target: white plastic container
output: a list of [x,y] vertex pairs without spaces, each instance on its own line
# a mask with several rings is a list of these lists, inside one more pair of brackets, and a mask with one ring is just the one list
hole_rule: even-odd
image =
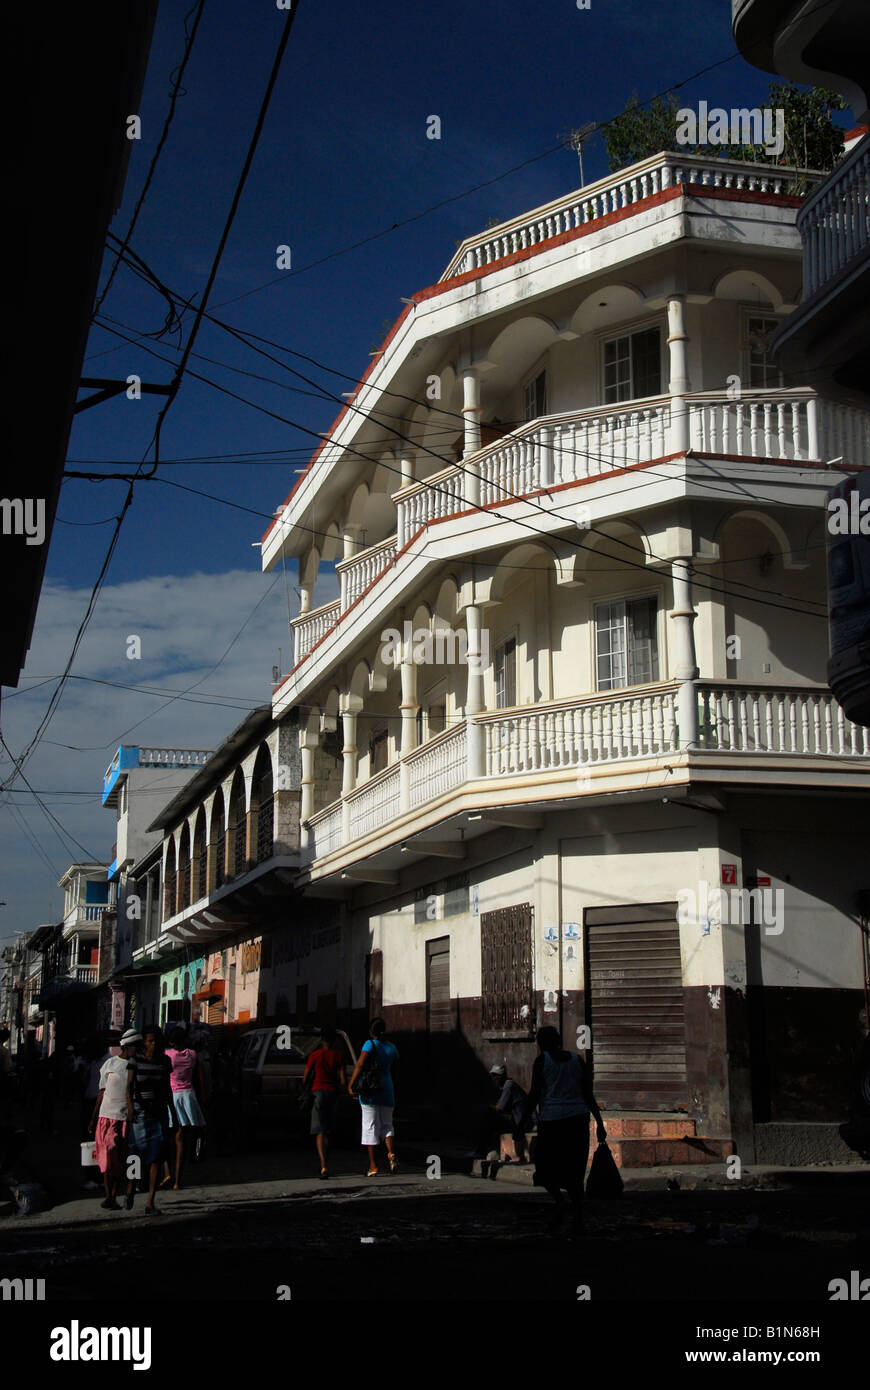
[[98,1166],[98,1162],[95,1147],[95,1140],[92,1139],[81,1143],[81,1166]]

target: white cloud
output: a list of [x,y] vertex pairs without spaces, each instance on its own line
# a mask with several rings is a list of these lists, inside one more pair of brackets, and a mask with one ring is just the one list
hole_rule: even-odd
[[[139,746],[216,748],[253,706],[270,702],[272,669],[282,648],[284,670],[289,669],[292,643],[287,626],[288,609],[283,577],[245,570],[218,574],[164,575],[104,586],[71,674],[174,691],[202,682],[183,700],[70,679],[56,713],[24,771],[35,790],[84,792],[88,795],[44,798],[56,817],[91,853],[108,862],[115,837],[114,813],[100,805],[103,775],[119,742]],[[2,894],[7,904],[0,919],[0,939],[58,917],[63,902],[54,877],[28,840],[6,801],[14,804],[59,872],[82,852],[64,848],[29,794],[0,795],[0,865],[3,869]],[[31,676],[57,676],[64,668],[90,592],[48,583],[43,587],[33,642],[18,691],[27,692]],[[53,680],[31,694],[4,691],[2,706],[4,738],[16,757],[30,740],[57,682]],[[201,696],[227,697],[238,709],[190,702]],[[141,637],[141,660],[126,658],[130,635]],[[236,634],[240,634],[216,671],[210,675]],[[290,587],[291,612],[299,606]],[[8,777],[9,765],[4,753],[3,775]]]

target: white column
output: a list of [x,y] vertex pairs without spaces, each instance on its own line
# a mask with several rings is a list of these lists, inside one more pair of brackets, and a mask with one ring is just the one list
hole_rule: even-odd
[[417,667],[412,659],[413,639],[412,634],[409,640],[403,642],[400,669],[401,684],[400,769],[400,812],[410,811],[410,767],[406,761],[407,755],[417,747],[417,717],[418,709],[417,686]]
[[299,569],[300,615],[310,611],[312,595],[316,581],[319,565],[314,562],[314,552],[312,547],[300,558]]
[[346,799],[356,786],[358,762],[357,735],[357,721],[362,702],[358,696],[346,695],[341,712],[344,741],[342,752],[343,759],[342,782],[343,813],[342,818],[343,843],[347,844],[350,839],[350,807]]
[[[463,461],[481,448],[481,437],[480,418],[481,414],[480,393],[480,381],[477,369],[467,368],[462,372],[463,388],[464,442]],[[476,470],[462,475],[462,495],[470,506],[479,505],[480,495],[480,482]]]
[[699,674],[696,658],[694,631],[695,613],[692,602],[691,575],[691,557],[679,557],[672,561],[672,577],[674,604],[670,617],[674,624],[673,635],[674,677],[681,682],[677,695],[677,711],[681,751],[697,744],[698,734],[697,692],[694,683]]
[[301,795],[300,818],[300,844],[304,849],[310,842],[310,833],[308,823],[315,812],[314,795],[316,781],[314,771],[314,759],[319,740],[317,733],[309,729],[302,729],[299,733],[299,741],[302,765],[300,787]]
[[342,534],[343,546],[343,552],[342,559],[345,560],[349,559],[356,554],[359,547],[359,536],[360,532],[363,528],[358,524],[346,523],[343,528]]
[[484,695],[484,679],[482,665],[481,610],[478,605],[470,605],[465,609],[467,636],[467,690],[465,706],[467,747],[467,767],[469,780],[483,776],[484,766],[483,727],[474,720],[472,716],[485,710]]
[[687,451],[689,447],[689,421],[688,406],[685,397],[689,389],[687,358],[688,335],[685,330],[685,304],[683,295],[675,295],[668,300],[668,313],[669,331],[668,339],[670,374],[668,390],[671,396],[670,409],[670,432],[669,453],[679,453]]

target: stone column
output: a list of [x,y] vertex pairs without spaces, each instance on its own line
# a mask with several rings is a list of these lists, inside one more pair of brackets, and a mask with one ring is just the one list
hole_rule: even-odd
[[671,396],[670,409],[670,432],[669,453],[684,453],[689,447],[689,421],[688,406],[685,397],[689,389],[687,354],[688,336],[685,329],[685,301],[683,295],[672,295],[668,302],[668,315],[669,331],[668,340],[670,371],[668,390]]
[[401,687],[400,766],[400,812],[410,811],[410,768],[406,761],[407,755],[417,747],[417,718],[418,708],[417,685],[417,667],[412,658],[413,644],[413,634],[410,634],[407,640],[403,641],[400,668]]
[[694,683],[700,674],[696,659],[693,625],[696,617],[692,602],[691,573],[691,557],[678,557],[672,561],[672,576],[674,605],[669,617],[674,623],[673,635],[674,677],[681,682],[677,695],[677,711],[680,747],[681,751],[697,744],[698,732],[697,692]]
[[472,716],[485,710],[481,623],[481,608],[474,603],[465,609],[467,637],[467,689],[465,706],[468,768],[468,779],[482,777],[484,770],[483,727],[474,721]]

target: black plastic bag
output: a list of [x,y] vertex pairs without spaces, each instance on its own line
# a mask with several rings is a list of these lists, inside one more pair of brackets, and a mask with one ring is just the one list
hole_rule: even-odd
[[585,1189],[588,1197],[611,1199],[621,1197],[624,1185],[619,1170],[606,1142],[601,1142],[594,1153]]

